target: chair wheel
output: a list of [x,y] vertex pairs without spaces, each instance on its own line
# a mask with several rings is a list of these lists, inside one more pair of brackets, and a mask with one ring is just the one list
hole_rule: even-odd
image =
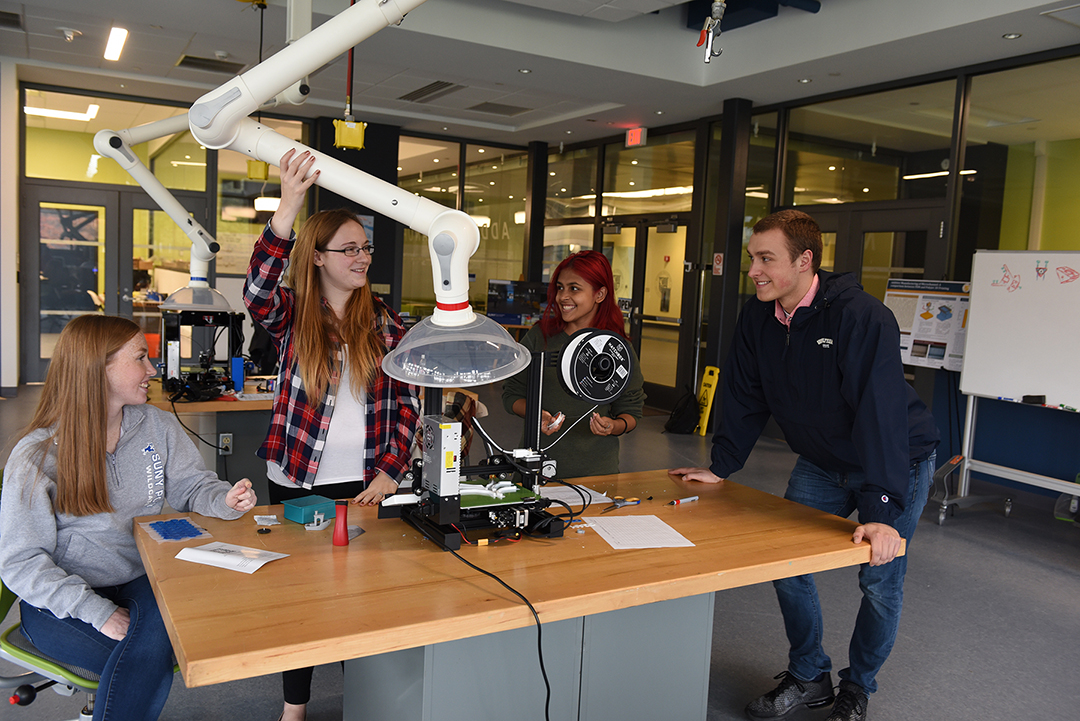
[[33,702],[36,699],[37,691],[33,685],[25,684],[17,687],[9,698],[9,703],[13,705],[26,706]]

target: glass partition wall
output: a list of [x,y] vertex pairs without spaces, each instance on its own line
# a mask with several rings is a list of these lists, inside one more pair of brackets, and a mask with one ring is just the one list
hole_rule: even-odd
[[[524,230],[528,157],[525,151],[436,139],[402,136],[399,141],[398,186],[450,208],[463,210],[473,218],[480,230],[480,247],[470,260],[470,302],[476,311],[483,312],[486,306],[489,280],[522,280],[525,272],[525,247]],[[402,311],[413,317],[422,317],[432,314],[435,302],[427,237],[407,228],[404,232],[404,261],[402,275]]]

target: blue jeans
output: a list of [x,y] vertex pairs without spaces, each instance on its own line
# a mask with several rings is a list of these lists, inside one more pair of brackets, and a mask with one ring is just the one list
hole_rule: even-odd
[[39,650],[60,661],[77,665],[101,674],[93,716],[94,721],[113,719],[120,721],[152,720],[158,718],[165,704],[172,685],[174,661],[172,648],[148,579],[143,575],[121,586],[95,588],[94,592],[129,610],[130,622],[127,635],[120,641],[113,640],[83,621],[73,618],[59,619],[51,612],[20,602],[22,632]]
[[[907,557],[902,556],[883,566],[861,565],[859,583],[863,596],[849,647],[849,667],[840,671],[840,678],[857,685],[869,694],[877,691],[876,674],[888,657],[895,642],[902,606]],[[790,646],[788,672],[801,680],[811,680],[832,669],[831,661],[822,648],[823,624],[819,600],[812,574],[774,581]],[[785,498],[842,517],[847,517],[856,509],[856,494],[867,480],[864,473],[829,472],[800,457],[793,469]],[[936,460],[936,454],[910,467],[910,483],[904,511],[893,525],[909,545],[928,496]]]

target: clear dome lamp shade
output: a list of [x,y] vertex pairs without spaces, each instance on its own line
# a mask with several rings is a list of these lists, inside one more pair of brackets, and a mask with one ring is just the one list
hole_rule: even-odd
[[465,387],[482,385],[506,379],[526,368],[532,359],[530,351],[515,341],[503,327],[486,316],[476,315],[469,324],[458,326],[439,326],[429,316],[408,331],[396,348],[383,358],[382,367],[385,373],[396,380],[428,387]]
[[169,295],[167,299],[160,306],[161,310],[182,311],[186,310],[218,312],[232,312],[232,307],[223,294],[212,288],[204,286],[193,286],[189,285],[177,290]]

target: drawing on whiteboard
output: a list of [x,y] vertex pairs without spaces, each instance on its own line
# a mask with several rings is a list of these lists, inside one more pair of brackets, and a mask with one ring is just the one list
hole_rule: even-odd
[[1000,280],[991,281],[991,285],[996,286],[1008,286],[1012,280],[1012,276],[1007,265],[1003,264],[1002,267],[1002,276]]
[[1036,269],[1035,267],[1037,281],[1041,281],[1044,280],[1048,270],[1049,261],[1040,261],[1036,260]]
[[1061,266],[1056,268],[1056,272],[1060,283],[1063,284],[1073,282],[1080,278],[1080,272],[1077,271],[1069,267]]
[[1014,275],[1010,284],[1008,288],[1008,292],[1011,293],[1017,290],[1020,286],[1021,278],[1019,274]]

